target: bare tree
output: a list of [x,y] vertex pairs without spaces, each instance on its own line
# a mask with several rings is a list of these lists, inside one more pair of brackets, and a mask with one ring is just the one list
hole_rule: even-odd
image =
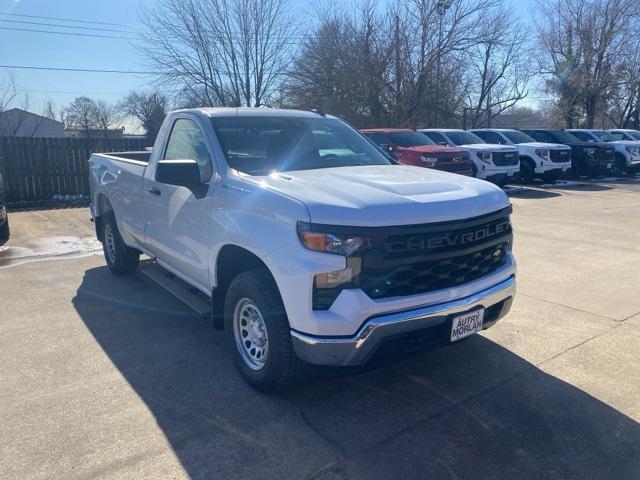
[[611,90],[619,81],[620,64],[624,62],[636,36],[632,26],[638,15],[639,6],[637,0],[546,0],[540,2],[541,21],[538,27],[538,37],[541,48],[540,70],[547,78],[548,91],[557,96],[557,107],[562,113],[567,127],[578,125],[593,127],[598,116],[603,116],[607,106],[607,100]]
[[[469,53],[472,48],[486,41],[489,22],[483,19],[487,11],[502,5],[502,0],[454,0],[449,11],[438,11],[438,0],[405,0],[379,5],[372,1],[363,0],[357,6],[357,12],[335,8],[320,15],[317,24],[309,34],[293,66],[287,98],[295,105],[311,106],[321,101],[329,111],[345,117],[360,126],[379,125],[405,126],[409,127],[459,124],[465,97],[464,83]],[[512,73],[512,54],[503,74],[486,85],[489,90],[502,88],[506,77]],[[511,103],[501,95],[496,95],[500,105]],[[497,62],[498,55],[491,52],[492,66]],[[442,36],[437,34],[442,20]]]
[[485,13],[482,23],[484,32],[483,37],[467,51],[465,77],[466,81],[465,94],[467,107],[465,111],[465,128],[467,123],[472,128],[491,126],[492,119],[509,109],[525,98],[528,93],[527,88],[532,71],[526,46],[527,28],[520,22],[500,3]]
[[140,50],[152,70],[159,72],[161,84],[174,86],[181,90],[188,90],[206,105],[239,106],[259,106],[269,101],[284,81],[286,70],[291,60],[295,42],[293,20],[288,16],[286,0],[161,0],[155,8],[145,8],[141,19],[147,28]]
[[286,90],[286,101],[298,107],[307,108],[319,106],[360,126],[384,123],[387,113],[383,101],[386,85],[385,72],[389,65],[389,50],[391,46],[386,30],[387,25],[382,15],[377,15],[371,2],[366,1],[360,4],[357,12],[348,12],[340,8],[333,7],[320,13],[317,28],[304,43],[290,73],[290,82]]
[[67,128],[67,113],[65,108],[59,108],[56,104],[52,99],[48,98],[44,103],[43,112],[43,116],[50,119],[58,122],[62,124],[63,128]]
[[75,97],[73,102],[66,108],[66,115],[67,121],[70,127],[78,129],[84,134],[85,138],[91,138],[92,131],[96,130],[98,127],[96,102],[90,98],[85,96]]
[[156,137],[167,113],[169,106],[169,102],[166,96],[154,92],[150,93],[132,91],[119,103],[119,108],[124,114],[137,119],[144,130],[148,138],[153,141]]
[[95,119],[97,126],[103,133],[105,138],[108,138],[108,134],[109,130],[114,124],[120,120],[120,110],[115,106],[110,104],[103,100],[95,101]]

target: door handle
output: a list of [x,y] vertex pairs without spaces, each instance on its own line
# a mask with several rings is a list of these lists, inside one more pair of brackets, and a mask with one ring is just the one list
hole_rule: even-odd
[[152,188],[148,189],[148,192],[152,194],[157,196],[161,195],[161,190],[155,188]]

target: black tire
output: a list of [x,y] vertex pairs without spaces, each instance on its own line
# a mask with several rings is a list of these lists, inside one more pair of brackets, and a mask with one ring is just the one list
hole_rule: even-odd
[[[224,317],[225,323],[225,337],[232,352],[235,364],[244,380],[253,388],[264,393],[271,393],[284,390],[296,380],[302,362],[295,354],[291,339],[289,322],[275,282],[266,270],[252,270],[240,274],[232,281],[225,295]],[[253,305],[258,311],[259,319],[266,331],[267,354],[260,359],[254,356],[258,353],[251,354],[250,350],[255,336],[248,332],[253,326],[241,327],[247,305]],[[254,360],[261,363],[251,365]],[[240,329],[246,327],[246,332]]]
[[101,222],[103,229],[103,234],[102,239],[104,255],[108,266],[112,273],[119,275],[128,275],[134,273],[138,267],[140,254],[138,250],[128,247],[123,241],[118,229],[115,218],[112,212],[108,212],[103,217]]
[[543,174],[542,173],[542,178],[545,182],[549,183],[553,183],[558,180],[561,176],[561,172],[559,171],[554,171],[550,172],[547,172]]
[[525,160],[521,160],[520,169],[519,174],[521,182],[527,184],[533,183],[535,176],[535,170],[534,166],[531,161]]
[[611,169],[611,174],[616,176],[620,176],[626,173],[628,169],[627,164],[626,158],[620,153],[616,153],[612,168]]
[[0,245],[2,245],[7,242],[10,236],[10,232],[9,221],[8,217],[7,217],[4,223],[0,228]]

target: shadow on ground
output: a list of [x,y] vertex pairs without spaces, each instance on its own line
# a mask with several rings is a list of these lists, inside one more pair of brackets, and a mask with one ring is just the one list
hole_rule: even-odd
[[557,197],[562,195],[561,193],[542,189],[538,188],[526,187],[520,187],[513,190],[514,191],[507,192],[510,197],[513,197],[527,199],[544,199]]
[[139,276],[115,278],[103,267],[87,271],[72,303],[104,351],[153,414],[181,463],[192,478],[319,478],[540,479],[628,479],[637,478],[640,467],[640,424],[573,386],[547,374],[505,348],[478,335],[464,343],[349,376],[330,376],[304,382],[281,396],[262,396],[246,387],[234,370],[221,333],[213,330],[210,323],[196,318]]

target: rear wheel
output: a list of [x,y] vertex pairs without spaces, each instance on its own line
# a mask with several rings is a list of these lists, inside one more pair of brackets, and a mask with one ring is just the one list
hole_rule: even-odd
[[233,355],[235,364],[245,381],[256,390],[267,393],[283,390],[296,379],[301,361],[297,357],[292,346],[289,323],[277,287],[266,270],[253,270],[239,274],[231,283],[225,296],[225,336]]
[[103,235],[102,239],[104,255],[108,266],[113,273],[117,275],[125,275],[133,273],[138,268],[140,252],[125,245],[119,232],[114,216],[112,212],[108,212],[102,220],[103,231]]

